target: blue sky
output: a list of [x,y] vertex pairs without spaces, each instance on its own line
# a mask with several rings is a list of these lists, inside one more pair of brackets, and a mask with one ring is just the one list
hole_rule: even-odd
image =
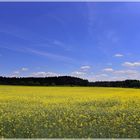
[[140,24],[140,3],[123,3],[125,2],[117,3],[113,2],[99,3],[94,2],[90,3],[82,2],[73,2],[69,3],[64,2],[28,3],[15,3],[17,2],[9,3],[1,3],[0,4],[0,75],[5,76],[40,76],[70,75],[88,79],[91,81],[104,80],[140,79],[140,32],[139,28]]

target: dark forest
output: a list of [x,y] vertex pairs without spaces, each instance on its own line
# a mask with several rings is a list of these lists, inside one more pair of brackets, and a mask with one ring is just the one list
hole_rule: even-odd
[[87,80],[76,77],[66,76],[59,76],[57,77],[43,77],[45,78],[39,77],[19,77],[21,78],[13,77],[0,77],[0,85],[18,85],[35,86],[83,86],[100,87],[121,87],[139,88],[140,86],[140,81],[138,80],[134,80],[116,81],[102,81],[90,82]]

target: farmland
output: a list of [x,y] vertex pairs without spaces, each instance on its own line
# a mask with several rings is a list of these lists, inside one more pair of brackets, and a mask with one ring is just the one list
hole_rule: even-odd
[[0,138],[65,138],[140,138],[140,89],[118,88],[109,88],[75,87],[51,87],[19,86],[0,86]]

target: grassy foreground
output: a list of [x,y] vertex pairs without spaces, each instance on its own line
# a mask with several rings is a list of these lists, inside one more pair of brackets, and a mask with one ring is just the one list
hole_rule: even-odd
[[13,138],[85,138],[89,137],[94,138],[140,138],[140,89],[132,89],[110,88],[103,88],[81,87],[33,87],[11,86],[0,86],[0,137]]

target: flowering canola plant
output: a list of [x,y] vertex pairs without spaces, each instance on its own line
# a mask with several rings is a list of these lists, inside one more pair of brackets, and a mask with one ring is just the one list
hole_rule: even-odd
[[0,138],[140,138],[140,89],[120,88],[111,88],[79,87],[46,87],[12,86],[0,86]]

